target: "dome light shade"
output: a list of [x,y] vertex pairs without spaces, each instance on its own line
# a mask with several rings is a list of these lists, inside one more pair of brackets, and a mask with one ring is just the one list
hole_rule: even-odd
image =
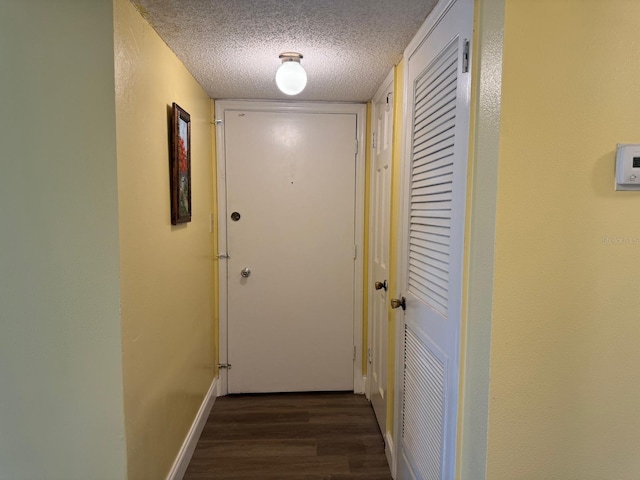
[[282,92],[288,95],[296,95],[303,91],[307,82],[307,76],[305,71],[300,62],[302,55],[297,53],[284,53],[279,56],[283,61],[277,71],[275,79],[278,87]]

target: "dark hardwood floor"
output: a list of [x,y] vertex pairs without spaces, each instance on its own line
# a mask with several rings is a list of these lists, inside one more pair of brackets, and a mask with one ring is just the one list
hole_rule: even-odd
[[238,395],[217,398],[186,473],[183,479],[242,480],[392,480],[384,452],[384,444],[370,404],[363,396],[350,393],[298,393],[292,394]]

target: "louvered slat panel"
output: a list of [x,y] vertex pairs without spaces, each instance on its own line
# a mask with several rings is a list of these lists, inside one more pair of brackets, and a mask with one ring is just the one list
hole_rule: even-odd
[[423,151],[425,147],[440,145],[446,142],[447,145],[449,144],[447,141],[453,138],[454,132],[454,126],[452,126],[448,129],[427,138],[423,141],[421,145],[417,146],[414,150],[416,156]]
[[[451,102],[454,102],[456,98],[456,92],[456,90],[444,92],[447,96],[439,99],[437,104],[435,104],[425,111],[421,120],[414,125],[416,137],[427,132],[448,119],[452,113],[452,107]],[[452,88],[456,86],[453,84]]]
[[441,117],[445,112],[450,110],[450,101],[454,99],[456,95],[457,65],[453,63],[446,74],[446,81],[435,88],[427,95],[417,100],[421,104],[415,109],[414,125],[418,131],[425,125],[431,123],[435,119]]
[[410,244],[416,244],[422,247],[434,250],[448,255],[450,252],[450,242],[446,239],[449,237],[443,238],[440,236],[433,234],[420,232],[416,232],[416,234],[410,240]]
[[[414,273],[411,278],[417,282],[422,282],[426,279],[429,283],[429,287],[427,290],[431,292],[435,295],[433,301],[437,301],[438,305],[442,306],[444,303],[445,307],[448,299],[448,291],[441,285],[447,282],[436,274],[437,269],[431,268],[428,272],[424,269],[424,265],[419,262],[414,262]],[[441,311],[441,307],[436,310]]]
[[436,102],[423,110],[415,120],[415,129],[416,133],[422,133],[422,131],[440,123],[450,117],[451,111],[452,111],[451,102],[455,100],[457,94],[455,82],[454,84],[447,85],[445,90],[442,91],[442,96],[438,98]]
[[414,112],[412,130],[410,193],[410,221],[408,275],[410,292],[446,317],[448,312],[449,264],[449,249],[451,230],[451,203],[453,195],[453,159],[455,139],[457,86],[457,43],[453,43],[446,52],[427,68],[422,76],[416,81],[414,93]]
[[419,238],[423,238],[440,243],[447,245],[449,245],[450,241],[450,233],[448,229],[431,226],[417,225],[417,224],[412,226],[412,236],[415,232],[415,236]]
[[412,241],[410,245],[410,250],[419,252],[435,261],[440,262],[446,265],[449,261],[449,257],[448,253],[444,253],[440,251],[420,245],[418,242]]
[[438,202],[420,203],[415,203],[412,207],[412,212],[426,211],[433,210],[451,210],[452,205],[450,201],[442,201]]
[[410,328],[405,328],[405,351],[403,411],[402,435],[405,452],[411,457],[420,461],[415,463],[419,478],[426,480],[441,479],[443,415],[444,417],[445,367],[444,362],[428,348],[427,344],[414,334]]
[[414,158],[418,161],[427,156],[435,155],[448,149],[453,147],[454,142],[453,141],[454,137],[452,133],[449,137],[443,139],[443,141],[437,142],[431,142],[425,145],[424,144],[418,148],[413,151]]
[[424,142],[443,132],[455,127],[455,119],[452,112],[450,110],[447,115],[437,119],[418,132],[414,138],[414,146],[419,146]]
[[434,268],[434,272],[439,273],[441,277],[444,271],[446,275],[446,269],[449,260],[448,256],[412,245],[410,247],[411,255],[416,255],[416,261],[422,262],[425,266]]
[[[415,287],[428,292],[433,295],[432,303],[434,309],[440,312],[445,308],[448,300],[448,291],[441,285],[446,282],[446,281],[436,275],[437,269],[431,268],[427,274],[427,271],[421,268],[423,266],[418,262],[414,262],[414,274],[409,278],[416,284]],[[429,288],[423,288],[417,283],[424,283],[425,280],[429,282]],[[438,308],[434,308],[437,303]]]
[[419,278],[410,278],[408,284],[412,288],[412,292],[418,292],[423,295],[433,297],[433,299],[431,302],[431,308],[441,313],[446,308],[441,304],[446,300],[438,296],[437,293],[423,286],[423,279]]
[[[428,201],[431,202],[450,201],[451,197],[450,192],[446,192],[438,195],[433,195],[429,197]],[[420,195],[413,195],[412,193],[412,201],[415,201],[417,203],[428,203],[424,201],[424,197]]]
[[448,231],[444,234],[449,235],[450,229],[450,222],[451,210],[437,210],[434,209],[430,210],[416,210],[411,213],[411,223],[417,227],[420,226],[431,226],[448,228]]
[[457,60],[457,56],[455,52],[451,50],[448,53],[438,58],[421,77],[421,81],[416,86],[414,98],[416,106],[414,110],[418,115],[428,105],[429,99],[439,95],[437,93],[442,91],[442,85],[450,83],[450,79],[446,80],[450,76],[451,70],[456,68]]
[[456,61],[453,53],[450,51],[444,55],[439,56],[431,66],[431,68],[422,75],[423,81],[416,86],[414,98],[415,98],[415,103],[421,102],[429,93],[433,91],[434,87],[439,84],[444,72],[446,72],[449,65]]
[[412,240],[415,238],[434,244],[433,246],[434,250],[439,245],[448,250],[450,242],[449,231],[430,227],[416,226],[411,229],[411,234]]
[[[425,284],[422,290],[432,292],[435,296],[431,299],[434,310],[442,311],[442,306],[446,307],[448,297],[448,293],[444,285],[447,282],[434,274],[433,273],[433,269],[429,274],[424,270],[418,262],[412,262],[413,271],[409,278],[416,284],[417,289],[421,283]],[[436,303],[440,308],[435,308]]]
[[[421,178],[418,176],[425,174],[429,174],[432,172],[436,172],[437,175],[442,173],[438,170],[451,166],[453,162],[453,158],[451,154],[437,157],[432,157],[432,161],[423,164],[418,166],[417,163],[414,172],[416,179]],[[449,169],[444,171],[450,171]]]
[[419,188],[431,185],[440,184],[451,185],[453,176],[452,171],[448,170],[444,172],[432,172],[423,174],[415,175],[413,179],[414,184],[413,185],[414,188]]
[[[439,204],[447,201],[447,196],[451,197],[451,193],[450,189],[439,189],[437,184],[432,186],[417,188],[412,192],[412,197],[419,201],[415,202],[420,204],[415,206],[417,211],[419,206],[427,207],[434,203]],[[422,208],[422,210],[443,210],[437,206],[439,205],[433,205],[432,208]],[[412,204],[411,209],[415,208]]]
[[414,161],[413,165],[415,168],[419,168],[423,166],[428,166],[431,164],[435,164],[442,159],[449,158],[452,162],[451,158],[454,153],[453,146],[449,146],[449,147],[434,151],[427,154],[418,156],[414,156]]
[[451,214],[451,209],[432,208],[430,209],[413,209],[411,212],[411,217],[416,217],[416,220],[423,217],[446,218],[450,218]]

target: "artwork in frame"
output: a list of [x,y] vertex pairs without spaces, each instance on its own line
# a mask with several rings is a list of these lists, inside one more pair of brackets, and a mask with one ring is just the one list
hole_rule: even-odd
[[192,208],[191,203],[191,128],[190,115],[183,109],[175,103],[172,104],[172,119],[170,169],[171,211],[171,223],[174,225],[191,221]]

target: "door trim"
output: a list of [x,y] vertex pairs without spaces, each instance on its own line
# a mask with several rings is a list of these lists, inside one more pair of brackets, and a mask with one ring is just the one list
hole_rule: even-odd
[[[356,139],[358,143],[356,158],[355,211],[355,238],[357,255],[355,260],[353,330],[354,344],[353,384],[355,393],[365,393],[365,381],[362,370],[363,340],[364,232],[365,172],[366,104],[356,103],[284,102],[276,101],[223,100],[214,102],[214,117],[211,122],[224,119],[225,112],[241,110],[246,111],[286,113],[356,114]],[[223,123],[216,123],[216,134],[217,196],[218,202],[218,239],[219,251],[215,255],[227,252],[226,168],[224,127]],[[219,319],[219,364],[228,363],[228,282],[227,262],[223,259],[219,259],[219,286],[220,290]],[[226,395],[228,391],[228,381],[227,370],[219,370],[220,386],[220,395]]]

